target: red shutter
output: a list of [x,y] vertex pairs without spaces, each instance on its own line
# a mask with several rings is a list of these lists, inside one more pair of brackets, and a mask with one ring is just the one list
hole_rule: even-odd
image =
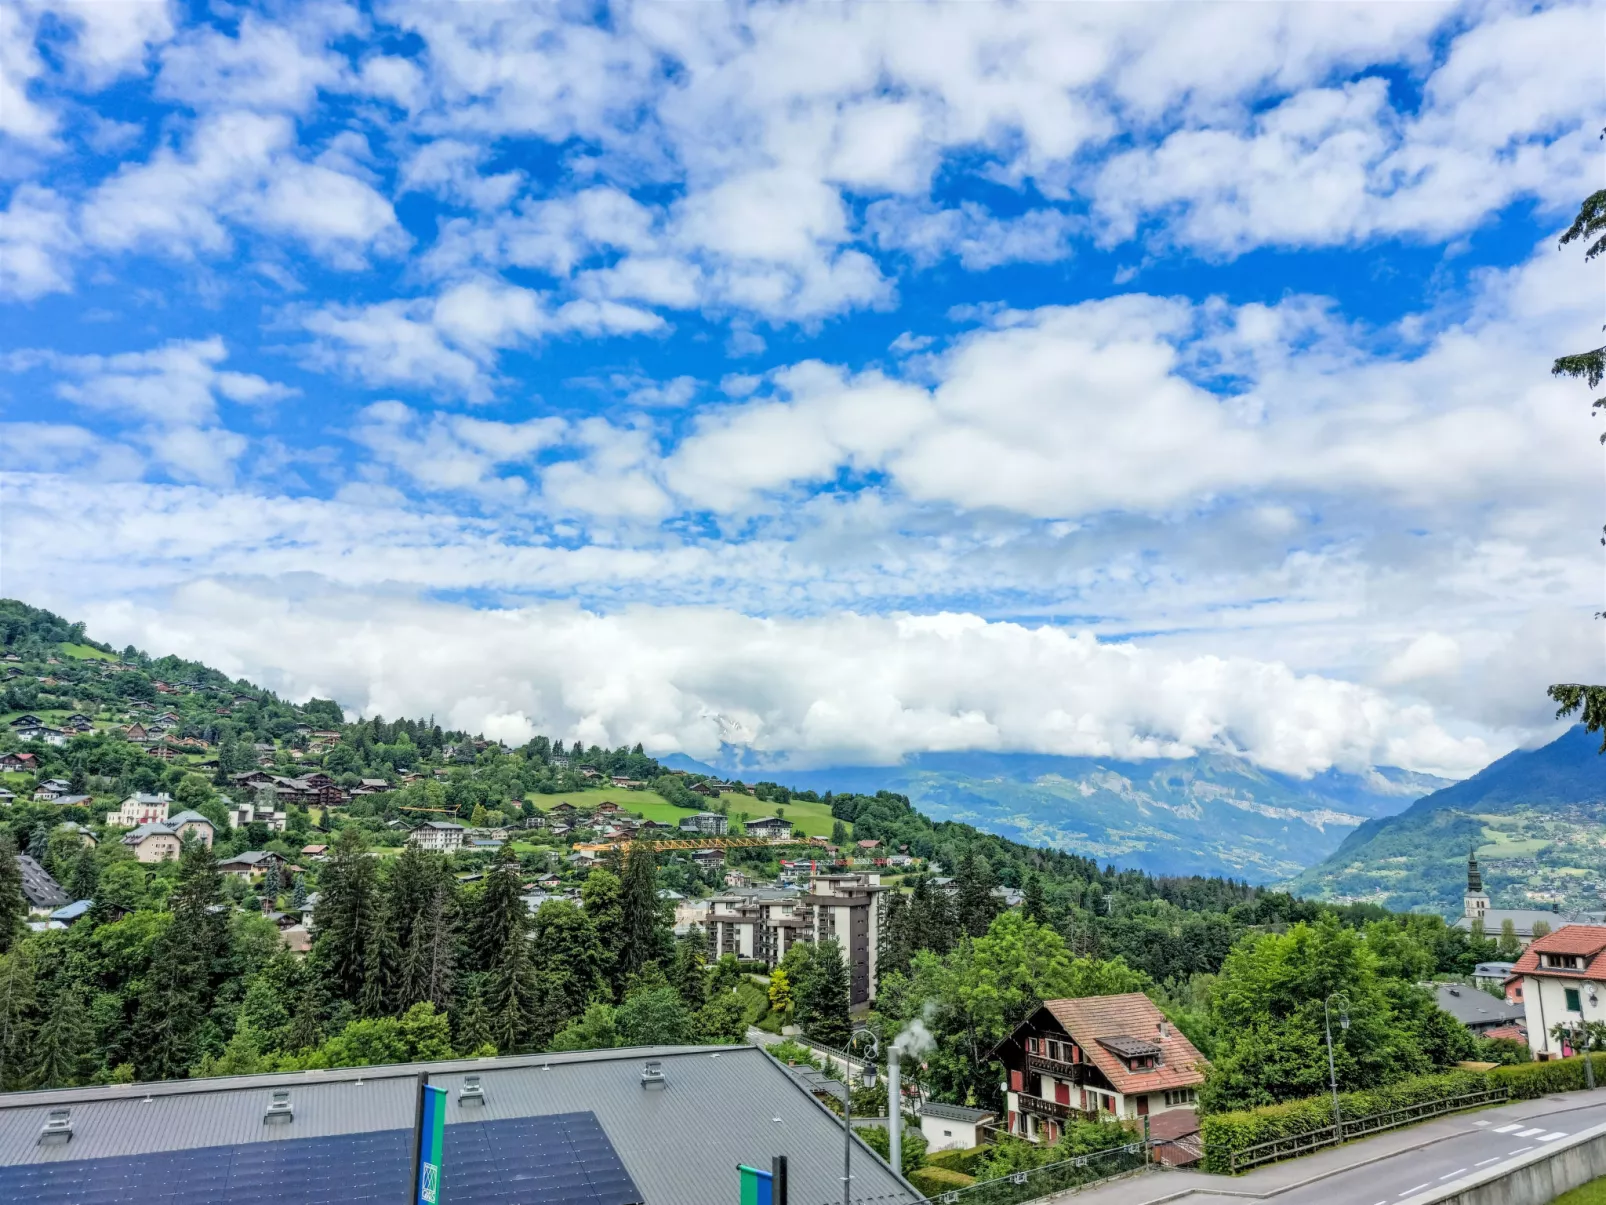
[[1150,1109],[1148,1095],[1141,1095],[1136,1098],[1136,1111],[1138,1116],[1148,1116]]
[[1023,1091],[1022,1074],[1021,1070],[1011,1070],[1009,1074],[1009,1080],[1010,1090],[1019,1093]]
[[1008,1114],[1008,1132],[1013,1134],[1018,1132],[1016,1128],[1017,1122],[1017,1113],[1011,1109]]
[[1055,1086],[1055,1099],[1058,1104],[1069,1105],[1069,1096],[1070,1088],[1068,1084],[1056,1081]]

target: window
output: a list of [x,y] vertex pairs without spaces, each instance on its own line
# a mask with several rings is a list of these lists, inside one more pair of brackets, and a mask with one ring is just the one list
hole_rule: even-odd
[[1577,1012],[1581,1012],[1580,991],[1575,988],[1566,988],[1565,993],[1566,1007],[1568,1011]]
[[1548,953],[1543,956],[1544,965],[1551,968],[1574,970],[1580,969],[1580,959],[1578,955],[1570,954],[1552,954]]
[[1164,1093],[1165,1106],[1169,1108],[1192,1103],[1196,1095],[1195,1089],[1191,1088],[1168,1090]]

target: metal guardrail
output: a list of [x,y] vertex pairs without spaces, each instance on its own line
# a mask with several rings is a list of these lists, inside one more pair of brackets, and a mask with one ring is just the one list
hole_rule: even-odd
[[1018,1171],[1006,1176],[943,1192],[927,1199],[946,1205],[1020,1205],[1063,1190],[1085,1186],[1141,1168],[1148,1162],[1146,1144],[1139,1141],[1122,1146],[1034,1168]]
[[1261,1164],[1295,1156],[1438,1116],[1507,1101],[1510,1095],[1506,1089],[1496,1089],[1435,1100],[1370,1115],[1341,1120],[1343,1125],[1336,1124],[1296,1135],[1265,1141],[1228,1154],[1229,1168],[1235,1174]]

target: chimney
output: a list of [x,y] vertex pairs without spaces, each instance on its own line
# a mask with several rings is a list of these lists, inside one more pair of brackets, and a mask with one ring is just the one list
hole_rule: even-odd
[[1163,1042],[1169,1035],[1169,1030],[1167,1022],[1162,1018],[1157,1024],[1157,1032],[1159,1037]]

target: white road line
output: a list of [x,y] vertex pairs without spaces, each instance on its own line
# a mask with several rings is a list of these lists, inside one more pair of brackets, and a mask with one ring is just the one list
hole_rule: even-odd
[[1475,1167],[1481,1167],[1493,1162],[1498,1161],[1499,1157],[1497,1156],[1480,1162],[1473,1165]]
[[1566,1136],[1566,1132],[1558,1132],[1546,1133],[1538,1138],[1538,1142],[1549,1142],[1560,1138]]
[[1535,1148],[1531,1146],[1527,1146],[1522,1148],[1518,1148],[1508,1153],[1508,1158],[1531,1150]]
[[1447,1180],[1464,1173],[1467,1169],[1463,1167],[1452,1172],[1439,1177],[1439,1181]]
[[1522,1123],[1513,1123],[1494,1129],[1492,1132],[1499,1134],[1505,1134],[1521,1128]]
[[1542,1127],[1535,1127],[1520,1131],[1513,1136],[1520,1138],[1529,1138],[1535,1136],[1544,1132]]
[[1425,1182],[1407,1190],[1397,1195],[1402,1198],[1409,1196],[1421,1190],[1430,1186],[1431,1182]]

